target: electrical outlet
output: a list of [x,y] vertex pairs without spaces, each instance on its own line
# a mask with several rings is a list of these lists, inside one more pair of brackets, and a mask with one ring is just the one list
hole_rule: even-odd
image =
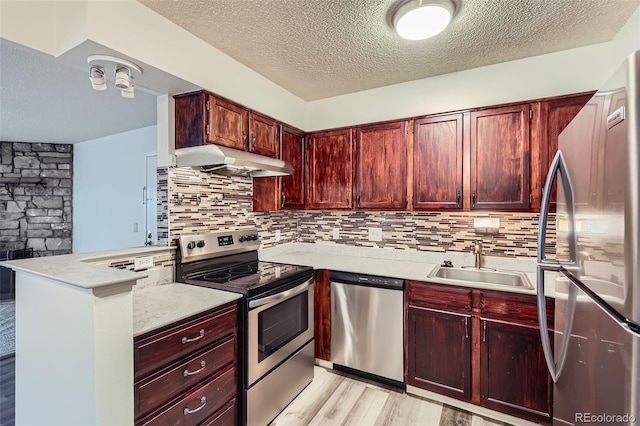
[[134,270],[148,269],[149,268],[153,267],[154,263],[154,257],[152,256],[147,256],[143,257],[140,257],[134,258]]
[[138,232],[138,222],[134,222],[133,225],[133,232],[136,233]]
[[375,227],[373,228],[368,228],[368,240],[371,241],[375,241],[379,242],[382,241],[382,228]]
[[281,239],[281,232],[280,230],[276,230],[275,233],[275,238],[276,242],[280,241]]
[[332,237],[335,241],[336,240],[340,238],[340,228],[333,228]]

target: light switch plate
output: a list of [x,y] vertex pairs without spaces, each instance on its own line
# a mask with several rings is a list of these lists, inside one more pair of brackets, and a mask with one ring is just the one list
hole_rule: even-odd
[[277,242],[281,240],[281,232],[280,230],[276,230],[275,233],[275,241]]
[[374,228],[368,228],[368,240],[378,242],[382,241],[382,228],[376,227],[372,227]]
[[333,228],[332,235],[332,239],[336,240],[340,238],[340,228]]
[[149,268],[153,267],[154,263],[154,257],[152,256],[147,256],[143,257],[140,257],[134,258],[134,270],[148,269]]

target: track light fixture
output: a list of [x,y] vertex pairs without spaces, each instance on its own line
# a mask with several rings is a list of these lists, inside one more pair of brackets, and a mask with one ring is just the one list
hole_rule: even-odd
[[138,72],[141,76],[143,72],[141,67],[134,63],[120,58],[108,55],[91,55],[86,59],[90,67],[90,80],[94,90],[106,90],[107,87],[106,83],[105,68],[104,64],[107,62],[115,63],[114,72],[115,86],[121,90],[122,97],[129,98],[134,98],[135,84],[132,74],[132,70]]

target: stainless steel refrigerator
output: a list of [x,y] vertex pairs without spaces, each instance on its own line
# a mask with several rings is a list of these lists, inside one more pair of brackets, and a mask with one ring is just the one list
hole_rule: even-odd
[[[589,101],[559,136],[558,150],[551,165],[544,190],[538,238],[538,308],[544,352],[554,386],[553,425],[580,424],[640,424],[640,101],[640,51],[631,55],[606,84]],[[545,305],[545,286],[548,294],[556,298],[553,331],[547,328]]]

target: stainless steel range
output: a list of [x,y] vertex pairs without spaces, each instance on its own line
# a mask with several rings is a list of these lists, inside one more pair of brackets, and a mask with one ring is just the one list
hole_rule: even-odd
[[260,245],[256,229],[238,231],[222,231],[180,237],[177,267],[177,280],[184,283],[239,293],[243,295],[239,328],[239,375],[238,379],[240,386],[239,418],[241,424],[256,425],[266,425],[313,380],[314,351],[313,269],[308,267],[259,261],[257,251]]

